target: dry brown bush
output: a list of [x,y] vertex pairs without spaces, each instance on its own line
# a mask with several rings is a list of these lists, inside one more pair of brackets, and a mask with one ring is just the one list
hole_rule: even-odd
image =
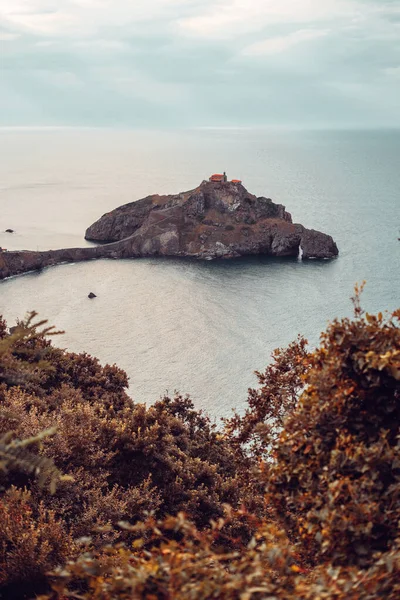
[[375,553],[389,551],[399,535],[400,509],[400,332],[398,325],[400,311],[385,317],[381,314],[374,316],[362,313],[356,296],[355,300],[356,318],[333,322],[322,336],[321,345],[310,357],[310,368],[304,376],[305,391],[301,395],[298,405],[286,419],[283,431],[275,448],[275,461],[268,473],[268,495],[284,525],[302,549],[305,557],[314,564],[324,561],[345,565],[369,566],[375,559]]
[[76,549],[72,538],[67,532],[62,522],[56,518],[54,512],[46,509],[42,503],[35,503],[32,499],[30,492],[21,490],[11,487],[2,496],[0,500],[0,589],[4,598],[32,597],[32,591],[46,588],[46,572],[76,555]]
[[[126,394],[126,379],[116,367],[103,367],[86,355],[71,355],[55,348],[36,331],[10,338],[0,321],[0,366],[2,411],[0,429],[22,439],[56,426],[56,434],[37,443],[37,453],[52,459],[62,472],[74,476],[74,482],[60,481],[53,496],[40,487],[30,473],[9,470],[3,474],[3,486],[30,487],[28,523],[42,559],[35,568],[31,546],[23,546],[23,533],[16,529],[12,539],[20,549],[15,559],[5,531],[0,529],[4,549],[12,559],[2,576],[9,594],[30,587],[37,593],[50,586],[45,600],[183,599],[372,600],[399,600],[400,591],[400,311],[384,316],[363,314],[356,289],[354,318],[334,321],[322,336],[320,348],[309,353],[302,338],[274,354],[273,362],[259,377],[260,388],[249,391],[248,409],[243,416],[235,415],[219,431],[206,416],[196,411],[188,397],[165,398],[148,408],[132,404]],[[18,519],[23,491],[13,488],[2,496],[3,510]],[[59,538],[62,553],[45,552]],[[85,536],[84,549],[78,552],[77,536]],[[14,381],[19,368],[24,375],[18,387]],[[45,527],[53,518],[54,535]],[[25,556],[26,572],[20,567]]]
[[[121,520],[137,521],[151,514],[161,517],[184,510],[199,527],[207,526],[210,519],[221,517],[225,502],[238,507],[247,496],[251,505],[262,510],[263,495],[261,486],[251,485],[246,470],[247,484],[240,476],[240,465],[227,438],[221,435],[209,418],[195,410],[190,399],[180,396],[162,399],[150,407],[132,402],[126,393],[127,376],[116,367],[101,367],[97,360],[85,355],[74,355],[53,347],[30,318],[9,335],[4,335],[0,349],[0,377],[2,376],[0,424],[0,435],[7,433],[18,439],[30,438],[47,429],[55,429],[55,434],[35,445],[39,455],[52,460],[60,471],[71,478],[67,481],[60,481],[54,494],[50,494],[37,482],[33,473],[16,467],[7,469],[0,477],[3,486],[29,487],[33,504],[52,511],[62,523],[67,534],[73,537],[90,536],[96,549],[106,542],[130,541],[131,532],[114,527]],[[237,530],[241,535],[250,536],[252,532],[240,523]]]

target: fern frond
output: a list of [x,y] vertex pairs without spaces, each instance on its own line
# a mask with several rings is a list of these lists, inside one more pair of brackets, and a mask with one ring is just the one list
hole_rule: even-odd
[[39,487],[44,487],[49,486],[50,493],[54,494],[56,490],[56,486],[59,481],[71,480],[71,478],[63,475],[56,466],[53,460],[47,457],[35,454],[27,449],[27,447],[37,443],[52,435],[56,432],[56,428],[51,428],[41,432],[35,436],[22,440],[14,440],[10,441],[11,433],[9,432],[0,437],[0,469],[7,473],[13,470],[20,471],[37,476]]

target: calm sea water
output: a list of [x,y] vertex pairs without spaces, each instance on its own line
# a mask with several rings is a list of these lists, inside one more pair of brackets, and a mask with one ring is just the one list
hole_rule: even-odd
[[[285,204],[295,221],[331,234],[340,248],[338,260],[321,262],[258,258],[219,262],[155,259],[104,261],[60,266],[0,283],[0,310],[11,324],[32,308],[67,333],[56,343],[73,351],[86,351],[125,369],[130,377],[130,392],[135,401],[151,403],[167,390],[191,394],[197,406],[205,409],[213,416],[228,416],[233,407],[244,408],[247,388],[257,383],[253,371],[266,367],[272,350],[293,340],[298,333],[304,334],[314,346],[330,318],[352,314],[350,299],[355,281],[367,280],[363,306],[370,312],[398,308],[400,293],[400,168],[400,132],[285,132],[251,131],[129,132],[94,130],[0,130],[0,230],[15,229],[15,234],[0,233],[0,245],[9,249],[43,249],[82,245],[85,228],[109,209],[153,193],[174,193],[193,188],[212,172],[226,170],[230,178],[241,178],[249,191]],[[86,296],[91,290],[99,296],[92,302]]]

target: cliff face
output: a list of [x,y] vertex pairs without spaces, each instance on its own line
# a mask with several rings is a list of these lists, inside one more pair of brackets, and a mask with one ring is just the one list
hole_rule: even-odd
[[102,258],[124,258],[150,256],[184,256],[202,259],[228,258],[254,254],[264,254],[274,256],[298,256],[301,247],[303,258],[332,258],[338,255],[338,249],[331,236],[314,230],[309,230],[299,224],[293,224],[291,216],[282,205],[274,203],[269,199],[252,195],[239,183],[217,183],[203,182],[197,189],[176,195],[164,196],[154,195],[120,207],[104,215],[86,230],[85,238],[103,244],[92,248],[81,248],[34,252],[28,251],[0,252],[0,279],[21,273],[65,262],[74,262]]
[[297,256],[301,245],[304,258],[331,258],[337,256],[339,250],[330,236],[293,223],[290,215],[283,205],[273,203],[270,199],[253,196],[240,184],[203,182],[199,187],[192,191],[172,196],[150,196],[142,200],[125,205],[103,216],[86,230],[86,239],[101,242],[129,241],[133,253],[146,256],[157,255],[177,255],[203,258],[232,257],[251,254],[266,254],[276,256]]

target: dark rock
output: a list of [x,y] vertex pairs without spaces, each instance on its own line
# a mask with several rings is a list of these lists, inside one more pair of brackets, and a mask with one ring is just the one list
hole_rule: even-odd
[[92,292],[90,292],[88,296],[89,299],[92,299],[98,297]]
[[301,226],[297,228],[302,230],[300,242],[300,246],[302,251],[302,259],[310,259],[314,258],[319,259],[327,259],[336,257],[338,254],[338,248],[332,237],[326,234],[313,230],[308,230]]
[[7,233],[12,233],[16,232],[12,229],[9,228],[4,231]]
[[194,190],[171,196],[154,195],[122,206],[104,215],[86,230],[85,238],[102,243],[98,246],[38,252],[25,251],[11,252],[0,252],[0,279],[6,277],[64,262],[75,262],[99,258],[130,258],[148,256],[187,256],[201,259],[226,258],[256,254],[297,257],[301,246],[304,259],[313,258],[332,258],[338,255],[337,247],[331,236],[294,223],[283,205],[276,204],[269,199],[252,195],[242,185],[229,182],[213,183],[205,181]]

